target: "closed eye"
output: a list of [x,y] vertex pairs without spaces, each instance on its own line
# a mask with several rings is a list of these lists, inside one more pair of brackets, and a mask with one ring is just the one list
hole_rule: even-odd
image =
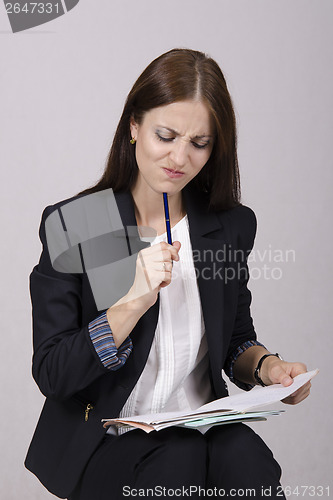
[[171,142],[173,139],[174,141],[174,137],[164,137],[160,135],[160,134],[156,132],[156,135],[159,140],[165,142]]
[[204,144],[199,144],[192,141],[192,144],[195,148],[202,149],[206,148],[209,144],[209,142],[208,142]]
[[[163,142],[171,142],[176,138],[174,137],[165,137],[156,132],[156,136],[158,139],[159,140]],[[203,144],[199,144],[194,141],[191,141],[191,143],[195,148],[199,149],[203,149],[207,147],[210,143],[210,141],[207,142]]]

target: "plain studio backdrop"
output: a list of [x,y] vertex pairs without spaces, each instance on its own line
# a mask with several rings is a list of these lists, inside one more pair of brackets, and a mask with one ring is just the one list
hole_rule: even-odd
[[272,449],[283,470],[282,485],[295,491],[288,498],[309,498],[313,495],[300,487],[314,486],[319,497],[321,487],[332,487],[332,438],[330,416],[332,410],[331,361],[333,348],[331,327],[332,295],[331,235],[332,137],[332,93],[333,1],[326,0],[171,0],[167,2],[110,0],[82,1],[69,13],[47,24],[16,34],[11,32],[4,5],[0,5],[1,95],[1,323],[2,329],[1,352],[1,500],[45,500],[52,497],[22,465],[44,400],[31,376],[31,312],[27,279],[41,252],[38,231],[42,210],[45,206],[69,197],[95,182],[101,175],[126,96],[136,78],[152,59],[175,46],[205,51],[219,63],[226,77],[236,110],[239,134],[239,157],[242,187],[242,202],[254,210],[259,221],[256,242],[251,258],[250,288],[253,294],[252,313],[258,337],[272,352],[278,352],[287,360],[304,362],[309,369],[319,368],[321,373],[313,380],[311,396],[298,406],[278,404],[287,413],[253,426]]

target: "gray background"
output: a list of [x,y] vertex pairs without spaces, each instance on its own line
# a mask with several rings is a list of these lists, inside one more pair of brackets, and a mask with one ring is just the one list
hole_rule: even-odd
[[[43,399],[31,377],[31,314],[27,277],[40,256],[40,245],[37,232],[43,207],[75,194],[99,178],[127,94],[137,76],[154,57],[173,47],[188,47],[208,52],[222,66],[236,107],[239,130],[239,154],[244,203],[255,210],[258,220],[258,230],[251,268],[256,270],[256,279],[252,279],[253,315],[259,339],[273,352],[279,351],[286,359],[304,361],[310,370],[319,367],[320,373],[313,382],[312,396],[298,406],[277,405],[287,410],[285,414],[254,426],[274,452],[283,469],[283,486],[332,486],[331,373],[329,362],[332,350],[331,321],[332,274],[331,259],[331,206],[332,158],[329,138],[332,134],[332,24],[333,4],[331,0],[189,0],[161,2],[154,0],[128,1],[113,0],[81,1],[71,12],[45,25],[13,35],[3,5],[0,5],[1,95],[1,297],[1,453],[0,457],[1,499],[43,500],[52,497],[23,466],[23,461],[39,415]],[[295,250],[295,261],[277,263],[262,253],[270,249],[283,252]],[[283,277],[263,276],[263,265],[279,269]],[[311,498],[307,494],[288,498]]]

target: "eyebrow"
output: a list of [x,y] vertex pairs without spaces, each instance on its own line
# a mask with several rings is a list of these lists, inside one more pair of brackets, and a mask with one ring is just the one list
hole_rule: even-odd
[[[213,136],[208,134],[205,134],[201,135],[196,135],[196,136],[191,138],[191,140],[198,139],[208,138],[212,138]],[[172,133],[176,135],[181,135],[176,131],[168,127],[160,125],[158,128],[162,128],[167,130]]]

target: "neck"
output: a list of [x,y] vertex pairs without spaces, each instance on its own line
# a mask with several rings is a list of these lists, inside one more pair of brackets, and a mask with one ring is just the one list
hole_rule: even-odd
[[[135,207],[135,214],[138,225],[146,226],[150,226],[164,221],[165,217],[163,197],[163,193],[158,193],[152,190],[149,186],[140,184],[141,186],[137,183],[131,191]],[[182,192],[179,192],[168,196],[169,213],[171,224],[172,224],[180,220],[186,213],[183,201]]]

